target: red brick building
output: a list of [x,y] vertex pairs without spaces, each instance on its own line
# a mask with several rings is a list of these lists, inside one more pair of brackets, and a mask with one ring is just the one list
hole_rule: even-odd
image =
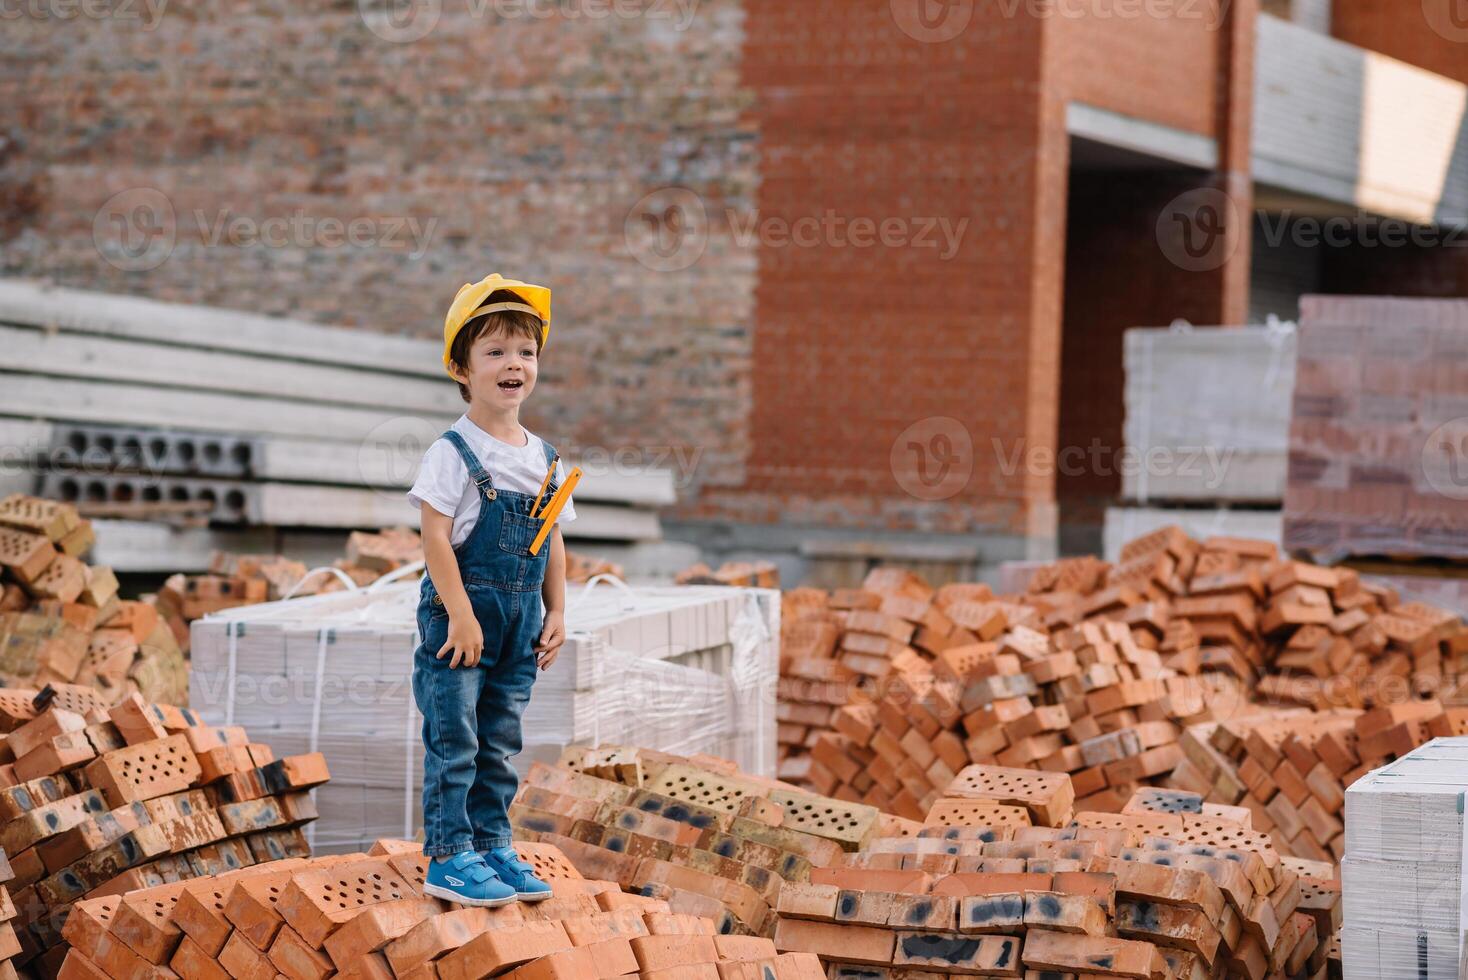
[[[557,323],[532,424],[567,446],[633,450],[632,460],[676,465],[685,479],[670,531],[728,550],[796,551],[807,542],[849,538],[972,548],[985,562],[1091,544],[1099,504],[1120,487],[1108,457],[1121,448],[1121,333],[1131,325],[1236,324],[1272,312],[1287,316],[1302,291],[1461,294],[1467,265],[1439,240],[1378,249],[1359,230],[1383,217],[1419,228],[1458,229],[1468,217],[1468,157],[1462,132],[1468,33],[1451,6],[1391,0],[1232,0],[414,0],[302,5],[247,0],[225,5],[115,4],[99,14],[64,17],[45,5],[6,22],[0,55],[0,274],[432,336],[457,285],[495,270],[554,286]],[[1323,249],[1296,231],[1335,216],[1350,227]]]

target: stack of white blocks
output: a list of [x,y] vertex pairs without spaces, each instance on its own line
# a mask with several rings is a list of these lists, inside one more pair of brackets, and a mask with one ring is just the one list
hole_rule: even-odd
[[1463,825],[1464,795],[1468,788],[1468,737],[1438,738],[1353,783],[1346,792],[1346,854],[1342,862],[1343,902],[1342,955],[1345,980],[1458,980],[1462,929],[1464,846]]
[[[315,791],[321,819],[312,825],[316,850],[327,853],[363,849],[382,836],[412,837],[421,827],[420,797],[422,778],[421,717],[414,706],[411,683],[418,584],[403,583],[368,592],[336,593],[228,610],[192,625],[191,705],[208,723],[241,725],[280,755],[321,750],[331,770],[331,781]],[[603,587],[587,593],[573,592],[567,618],[568,638],[555,665],[539,675],[524,720],[524,750],[513,761],[522,774],[533,761],[554,761],[567,745],[625,744],[684,754],[706,753],[733,760],[747,773],[771,776],[775,766],[775,692],[778,680],[779,595],[776,591],[719,587]]]

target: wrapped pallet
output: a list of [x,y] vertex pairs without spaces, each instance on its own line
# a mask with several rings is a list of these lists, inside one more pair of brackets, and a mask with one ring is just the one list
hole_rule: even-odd
[[1343,957],[1345,980],[1455,980],[1459,975],[1460,939],[1463,930],[1461,893],[1464,862],[1463,802],[1468,786],[1468,737],[1438,738],[1356,781],[1346,792],[1346,855],[1341,864],[1344,894]]
[[1296,342],[1294,325],[1274,323],[1265,326],[1193,329],[1143,328],[1128,330],[1125,339],[1125,440],[1127,453],[1120,462],[1124,499],[1141,503],[1156,501],[1276,503],[1283,497],[1288,457],[1291,398],[1295,380]]
[[[413,702],[411,680],[419,586],[415,581],[385,584],[223,611],[192,623],[191,706],[210,723],[244,725],[282,753],[322,751],[334,778],[317,792],[322,820],[313,826],[313,847],[326,853],[363,849],[382,836],[414,837],[421,826],[420,795],[422,776],[421,718]],[[553,667],[538,676],[524,719],[524,750],[512,761],[523,774],[534,761],[555,762],[566,745],[635,744],[686,755],[704,753],[732,759],[747,773],[774,774],[775,690],[778,670],[779,596],[775,591],[722,587],[635,587],[595,581],[571,594],[567,612],[567,641]]]

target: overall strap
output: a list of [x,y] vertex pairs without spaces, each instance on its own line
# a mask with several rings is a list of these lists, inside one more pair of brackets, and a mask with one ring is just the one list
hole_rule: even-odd
[[497,495],[490,476],[484,469],[476,455],[470,448],[460,433],[451,429],[445,432],[444,436],[455,446],[463,459],[468,470],[470,478],[487,500],[494,500]]
[[558,454],[555,448],[549,442],[542,440],[544,453],[548,467],[558,458]]

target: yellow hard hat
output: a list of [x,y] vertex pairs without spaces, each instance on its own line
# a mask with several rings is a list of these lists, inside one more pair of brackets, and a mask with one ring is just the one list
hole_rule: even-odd
[[[542,322],[541,346],[547,342],[551,321],[551,292],[549,288],[507,279],[495,273],[476,283],[466,284],[459,289],[445,319],[443,363],[447,372],[451,366],[450,353],[454,340],[464,325],[475,316],[504,309],[520,309],[538,316]],[[509,290],[524,300],[524,304],[496,304],[490,307],[484,306],[484,300],[498,290]]]

